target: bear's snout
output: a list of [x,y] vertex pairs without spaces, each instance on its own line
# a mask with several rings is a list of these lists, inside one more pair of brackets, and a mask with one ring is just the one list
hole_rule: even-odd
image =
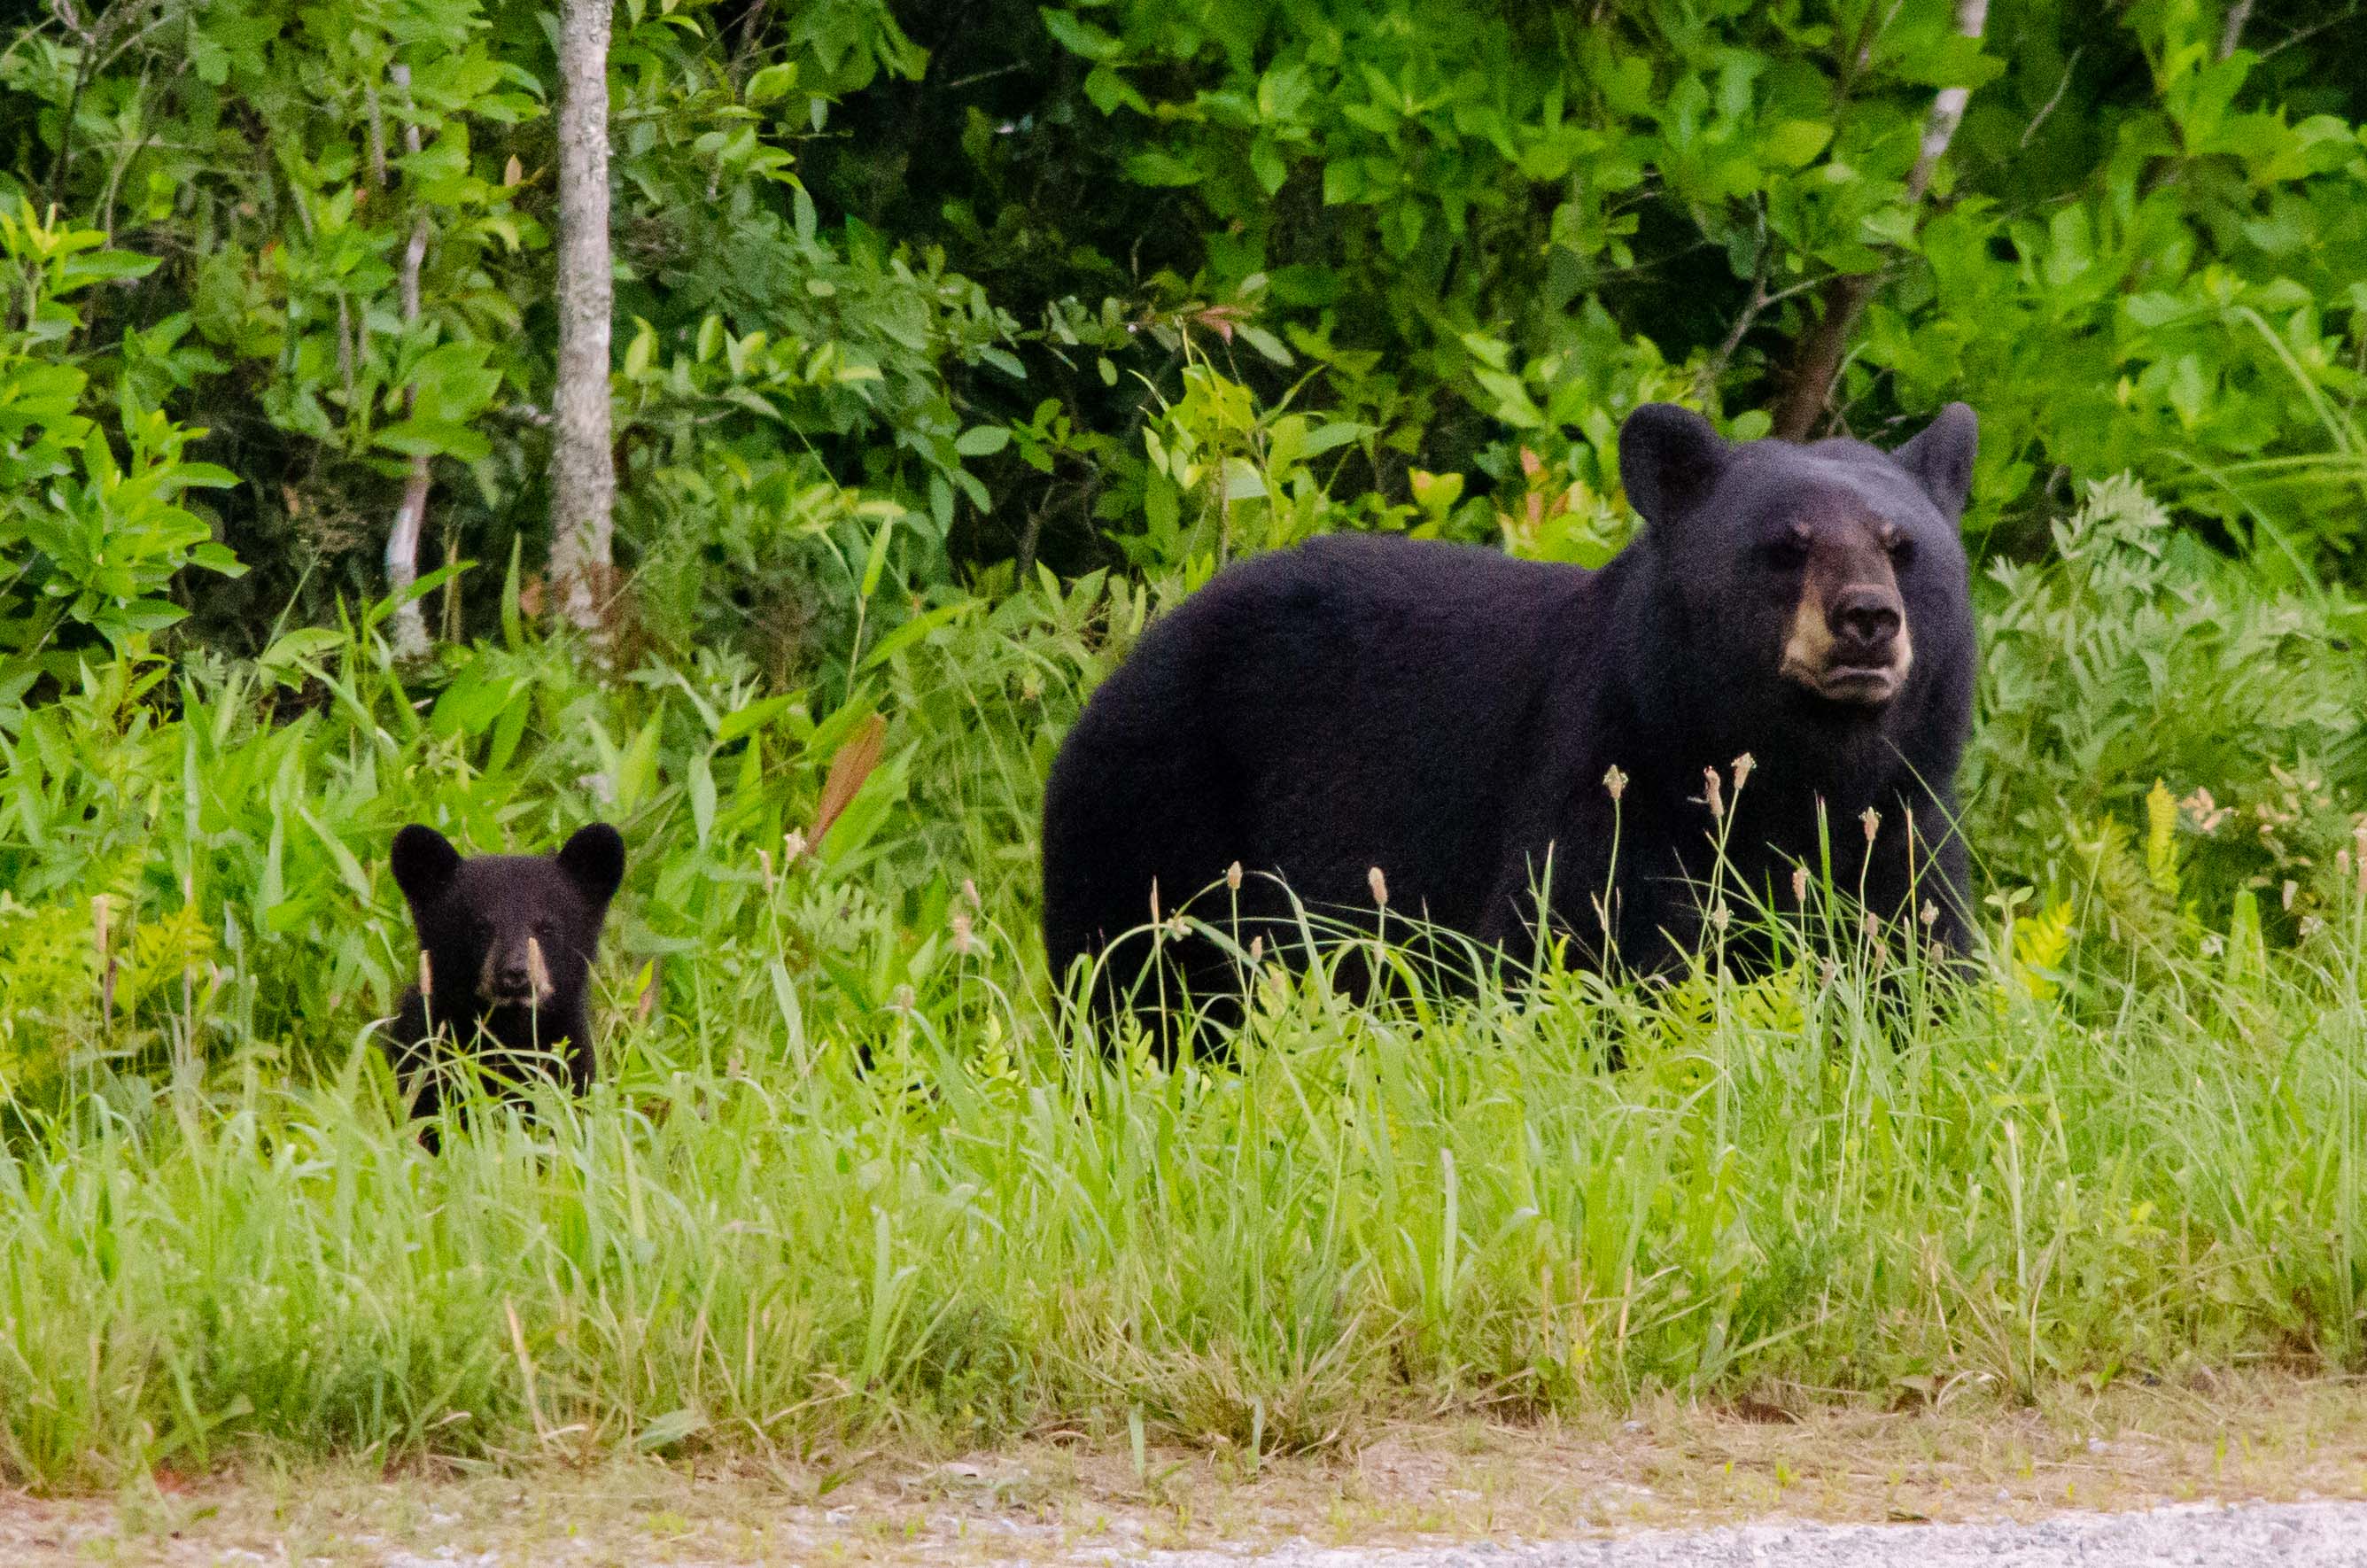
[[540,1005],[549,1000],[553,990],[547,960],[538,939],[529,934],[519,940],[500,942],[488,949],[480,982],[480,994],[489,1002],[512,1005]]
[[1834,582],[1812,570],[1807,575],[1780,664],[1783,676],[1829,700],[1863,707],[1879,707],[1893,699],[1906,681],[1913,653],[1904,601],[1892,581]]
[[1894,644],[1904,623],[1904,606],[1895,590],[1882,585],[1861,585],[1845,588],[1834,597],[1828,609],[1828,624],[1835,638],[1835,662],[1857,665],[1887,665],[1891,661]]

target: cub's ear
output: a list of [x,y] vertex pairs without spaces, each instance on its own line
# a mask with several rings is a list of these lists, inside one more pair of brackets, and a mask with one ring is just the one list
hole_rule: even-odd
[[431,903],[448,888],[462,864],[462,857],[440,833],[430,827],[415,824],[403,827],[393,839],[391,857],[392,875],[409,903],[415,908]]
[[1619,443],[1619,474],[1632,506],[1652,526],[1671,526],[1702,501],[1730,458],[1732,449],[1702,415],[1675,404],[1655,403],[1636,408],[1622,426]]
[[560,850],[556,858],[561,870],[566,873],[587,902],[600,906],[608,903],[621,883],[627,853],[621,836],[614,827],[604,824],[594,824],[578,830]]
[[1977,415],[1967,404],[1957,401],[1947,405],[1928,427],[1893,452],[1893,460],[1913,478],[1944,517],[1953,521],[1960,517],[1967,498],[1977,449]]

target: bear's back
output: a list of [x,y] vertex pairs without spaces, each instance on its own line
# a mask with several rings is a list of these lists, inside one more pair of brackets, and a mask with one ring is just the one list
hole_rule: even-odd
[[1457,926],[1479,922],[1499,875],[1508,825],[1536,815],[1524,784],[1553,771],[1544,760],[1589,727],[1569,716],[1591,699],[1585,672],[1603,640],[1597,606],[1602,575],[1573,567],[1519,561],[1482,548],[1384,536],[1332,536],[1231,566],[1154,626],[1093,698],[1060,752],[1048,790],[1045,824],[1047,934],[1055,967],[1149,917],[1146,890],[1156,881],[1170,909],[1210,884],[1235,859],[1250,873],[1276,873],[1308,904],[1371,906],[1369,873],[1379,866],[1400,905]]

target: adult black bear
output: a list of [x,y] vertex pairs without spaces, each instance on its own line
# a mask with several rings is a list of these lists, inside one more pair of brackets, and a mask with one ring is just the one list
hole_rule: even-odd
[[399,1074],[412,1089],[413,1115],[431,1120],[424,1137],[432,1150],[437,1144],[433,1121],[443,1103],[452,1055],[466,1054],[513,1085],[527,1073],[560,1073],[578,1095],[590,1086],[596,1063],[585,1009],[590,973],[607,908],[624,876],[625,847],[615,828],[595,823],[577,831],[555,856],[492,856],[466,858],[437,831],[417,824],[402,828],[391,846],[391,870],[411,908],[422,953],[421,983],[407,990],[387,1041]]
[[[1051,768],[1044,816],[1045,934],[1056,976],[1083,956],[1102,957],[1101,1010],[1239,996],[1237,962],[1197,934],[1152,945],[1141,928],[1213,887],[1191,913],[1266,924],[1289,915],[1276,875],[1312,914],[1373,925],[1376,866],[1385,874],[1389,910],[1524,956],[1535,950],[1536,888],[1547,889],[1549,926],[1589,961],[1665,968],[1695,944],[1719,832],[1730,877],[1756,896],[1786,895],[1796,866],[1821,872],[1829,842],[1834,883],[1884,915],[1927,904],[1935,937],[1960,951],[1966,938],[1966,855],[1954,829],[1953,786],[1973,703],[1976,644],[1958,528],[1977,442],[1976,415],[1959,403],[1892,454],[1853,440],[1726,442],[1701,415],[1669,404],[1638,408],[1622,428],[1620,474],[1648,528],[1601,572],[1511,559],[1485,549],[1372,536],[1332,536],[1231,567],[1153,628],[1088,703]],[[1248,873],[1237,891],[1216,884],[1236,862]],[[1752,758],[1747,785],[1735,789],[1735,762]]]

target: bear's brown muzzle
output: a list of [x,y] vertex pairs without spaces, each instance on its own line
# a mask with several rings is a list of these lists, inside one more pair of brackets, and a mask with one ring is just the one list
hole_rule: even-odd
[[1893,582],[1862,581],[1835,585],[1822,573],[1808,572],[1780,664],[1782,676],[1829,700],[1873,708],[1889,702],[1903,686],[1912,664],[1913,649],[1904,603]]

